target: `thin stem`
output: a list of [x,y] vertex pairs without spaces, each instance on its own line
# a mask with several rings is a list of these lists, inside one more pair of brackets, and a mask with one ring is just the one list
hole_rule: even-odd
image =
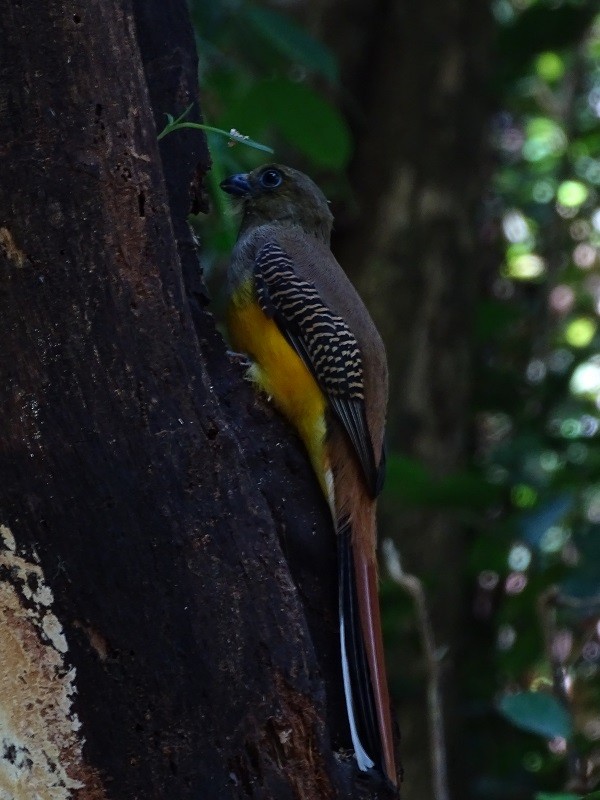
[[427,685],[427,704],[430,734],[430,749],[434,794],[434,800],[450,800],[447,773],[447,762],[442,699],[440,661],[436,647],[433,630],[422,583],[416,576],[405,573],[402,568],[398,550],[390,538],[383,543],[383,551],[389,573],[393,580],[407,592],[414,600],[418,627],[423,645],[428,678]]
[[[573,719],[573,711],[572,702],[566,680],[567,674],[563,661],[557,654],[555,646],[555,640],[557,635],[556,612],[560,595],[557,587],[552,586],[540,594],[537,603],[537,608],[543,636],[545,654],[551,668],[552,674],[553,692],[555,696]],[[572,741],[567,741],[567,761],[569,777],[569,788],[575,785],[577,789],[588,790],[586,777],[587,763]]]
[[170,114],[167,114],[168,123],[165,127],[156,137],[159,141],[172,132],[185,128],[204,131],[216,134],[228,138],[231,144],[239,143],[260,150],[264,152],[273,153],[274,149],[255,141],[233,129],[226,131],[222,129],[202,123],[183,121],[190,111],[193,104],[186,108],[184,112],[175,120]]

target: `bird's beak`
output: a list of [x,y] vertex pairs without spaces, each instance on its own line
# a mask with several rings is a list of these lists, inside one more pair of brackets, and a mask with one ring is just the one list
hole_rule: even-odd
[[238,197],[245,197],[251,194],[251,188],[247,174],[239,173],[228,177],[220,183],[220,188],[231,195]]

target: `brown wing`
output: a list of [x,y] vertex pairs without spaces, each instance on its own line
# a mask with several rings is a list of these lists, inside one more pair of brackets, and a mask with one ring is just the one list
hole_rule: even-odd
[[382,476],[376,461],[365,412],[362,356],[356,339],[344,320],[325,305],[314,285],[297,274],[292,259],[276,242],[267,242],[257,254],[254,267],[258,301],[265,314],[274,319],[283,334],[310,370],[326,395],[333,411],[348,434],[360,463],[371,494],[374,498],[381,488]]

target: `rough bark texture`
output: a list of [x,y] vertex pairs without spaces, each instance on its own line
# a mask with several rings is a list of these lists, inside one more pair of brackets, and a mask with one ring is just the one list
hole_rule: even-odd
[[[349,173],[354,192],[354,207],[336,209],[334,252],[355,281],[386,342],[391,375],[389,425],[389,449],[419,459],[438,477],[462,467],[467,451],[471,348],[471,322],[476,291],[478,262],[476,208],[485,187],[486,78],[490,64],[492,24],[488,4],[477,1],[438,0],[419,3],[393,0],[366,3],[361,0],[331,0],[326,4],[304,3],[309,18],[340,59],[346,109],[355,131],[356,153]],[[449,649],[444,659],[448,740],[456,797],[465,794],[460,779],[460,725],[454,692],[464,618],[463,533],[447,513],[402,511],[391,501],[379,532],[396,538],[406,569],[425,579],[428,586],[437,643]],[[390,669],[400,685],[421,685],[423,691],[398,697],[405,769],[404,798],[414,800],[432,796],[430,760],[424,704],[424,673],[417,654],[411,646],[402,659]]]
[[[68,2],[53,0],[37,6],[2,0],[0,19],[0,289],[2,402],[0,406],[0,578],[2,582],[0,625],[3,653],[9,644],[14,666],[0,669],[0,707],[9,721],[0,755],[0,788],[16,798],[118,798],[251,798],[255,799],[385,797],[385,792],[357,782],[352,761],[335,758],[332,747],[347,741],[339,698],[334,553],[327,511],[297,442],[242,380],[240,367],[230,365],[204,305],[203,289],[184,218],[189,208],[203,204],[199,179],[209,164],[201,138],[175,133],[158,151],[151,102],[159,129],[166,111],[175,112],[195,98],[195,57],[184,3],[138,2],[135,14],[127,1]],[[297,591],[285,560],[285,551],[295,554]]]

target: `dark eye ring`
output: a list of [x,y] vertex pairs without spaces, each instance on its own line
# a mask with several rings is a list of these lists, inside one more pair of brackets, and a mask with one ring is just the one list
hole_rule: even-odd
[[280,186],[283,180],[281,173],[277,170],[273,169],[268,169],[262,174],[260,178],[260,182],[263,188],[270,189],[274,189]]

